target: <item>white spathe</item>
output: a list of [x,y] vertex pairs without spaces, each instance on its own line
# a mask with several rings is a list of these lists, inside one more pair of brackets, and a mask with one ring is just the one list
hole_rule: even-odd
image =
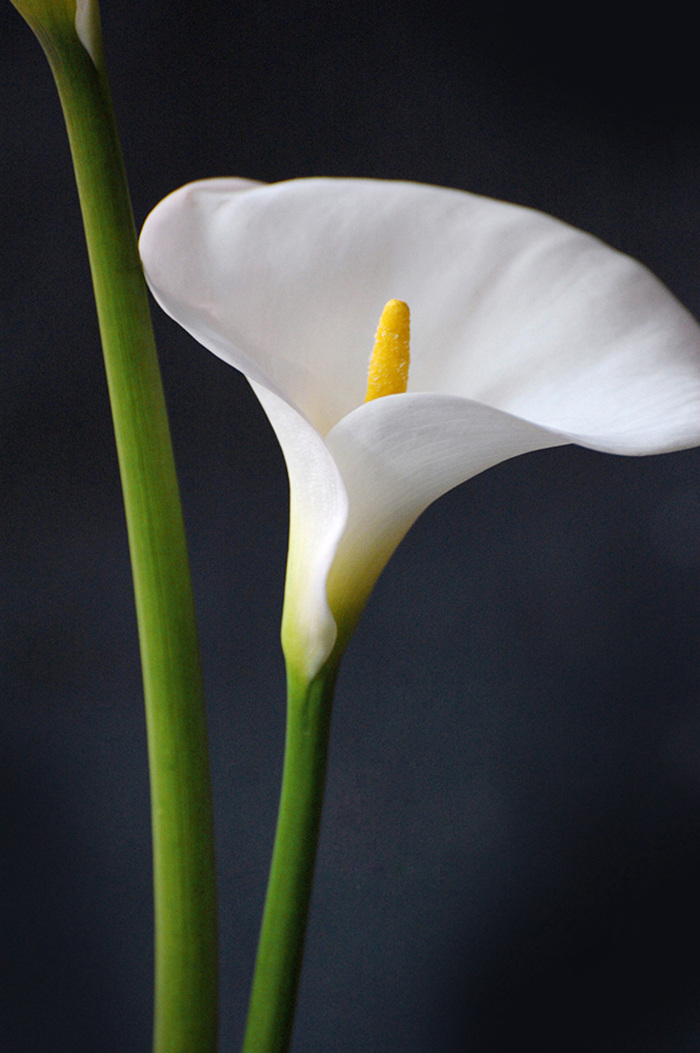
[[[525,452],[571,442],[616,454],[654,454],[700,444],[700,326],[647,269],[592,237],[540,213],[454,190],[401,182],[343,179],[304,179],[269,185],[238,179],[214,179],[191,184],[166,197],[147,218],[139,243],[148,283],[158,303],[197,340],[248,377],[280,440],[291,481],[290,545],[283,632],[287,660],[303,675],[312,676],[353,627],[384,564],[422,510],[447,490],[503,460]],[[411,310],[411,362],[407,392],[363,403],[374,333],[384,304],[391,298],[407,301]]]

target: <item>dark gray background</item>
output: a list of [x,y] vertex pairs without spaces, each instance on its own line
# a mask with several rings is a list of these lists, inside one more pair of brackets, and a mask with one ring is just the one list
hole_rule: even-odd
[[[533,1043],[546,1053],[694,1053],[700,1046],[699,930],[694,911],[700,874],[700,452],[628,461],[570,448],[538,453],[495,469],[439,501],[414,528],[382,578],[343,665],[335,713],[327,800],[294,1053],[501,1053]],[[150,1044],[152,924],[146,750],[129,567],[115,456],[76,194],[56,95],[40,48],[11,5],[0,5],[0,290],[2,467],[0,781],[0,1048],[9,1053],[145,1053]],[[651,24],[616,19],[614,5],[586,6],[586,20],[518,13],[503,5],[352,3],[104,0],[102,23],[138,224],[161,196],[190,179],[232,174],[268,180],[315,174],[408,178],[467,189],[537,207],[587,229],[648,264],[695,313],[700,315],[700,159],[690,33],[668,4]],[[222,948],[222,1051],[239,1046],[273,832],[283,732],[283,668],[277,641],[286,545],[286,477],[280,452],[246,382],[159,315],[155,316],[189,532],[208,698],[218,831]]]

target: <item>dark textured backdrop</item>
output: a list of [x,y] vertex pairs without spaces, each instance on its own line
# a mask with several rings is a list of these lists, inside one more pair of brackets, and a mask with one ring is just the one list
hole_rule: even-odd
[[[700,870],[700,452],[626,461],[566,447],[505,464],[442,499],[413,530],[382,578],[347,656],[338,689],[325,817],[294,1053],[501,1053],[532,1044],[547,1053],[695,1053],[700,1045],[699,929],[694,914]],[[34,38],[7,0],[0,2],[0,304],[2,439],[0,790],[0,1048],[6,1053],[146,1053],[150,1044],[151,904],[146,748],[125,531],[88,271],[64,131],[48,67]],[[166,193],[192,178],[233,174],[268,180],[314,174],[407,178],[469,189],[542,209],[593,232],[648,264],[698,316],[700,312],[700,155],[690,34],[668,4],[650,24],[615,19],[614,5],[586,7],[586,21],[519,14],[502,5],[355,2],[103,0],[105,39],[137,221]],[[283,668],[277,644],[286,536],[286,478],[280,453],[245,382],[161,316],[155,317],[188,525],[206,678],[217,812],[222,923],[222,1051],[235,1051],[240,1040],[274,824],[283,732]]]

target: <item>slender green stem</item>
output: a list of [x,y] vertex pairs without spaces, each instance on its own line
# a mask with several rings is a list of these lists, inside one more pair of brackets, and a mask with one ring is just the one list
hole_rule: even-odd
[[[155,916],[155,1050],[159,1053],[214,1053],[217,1041],[217,945],[213,823],[205,717],[196,628],[181,509],[163,392],[131,209],[97,23],[89,53],[75,32],[69,0],[14,0],[39,37],[51,65],[63,107],[77,179],[97,305],[120,467],[133,571],[147,719],[152,806]],[[99,19],[94,0],[90,0],[92,17]]]
[[244,1043],[243,1053],[285,1053],[290,1045],[310,900],[323,801],[332,701],[338,662],[333,657],[310,683],[288,674],[288,707],[284,767],[277,829]]

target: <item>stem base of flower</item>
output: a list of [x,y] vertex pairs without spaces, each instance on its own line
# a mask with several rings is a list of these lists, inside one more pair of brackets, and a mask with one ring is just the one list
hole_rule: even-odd
[[286,1053],[290,1046],[312,887],[324,792],[333,693],[337,676],[338,661],[332,656],[310,683],[288,674],[288,701],[284,769],[276,836],[249,1010],[243,1053]]

